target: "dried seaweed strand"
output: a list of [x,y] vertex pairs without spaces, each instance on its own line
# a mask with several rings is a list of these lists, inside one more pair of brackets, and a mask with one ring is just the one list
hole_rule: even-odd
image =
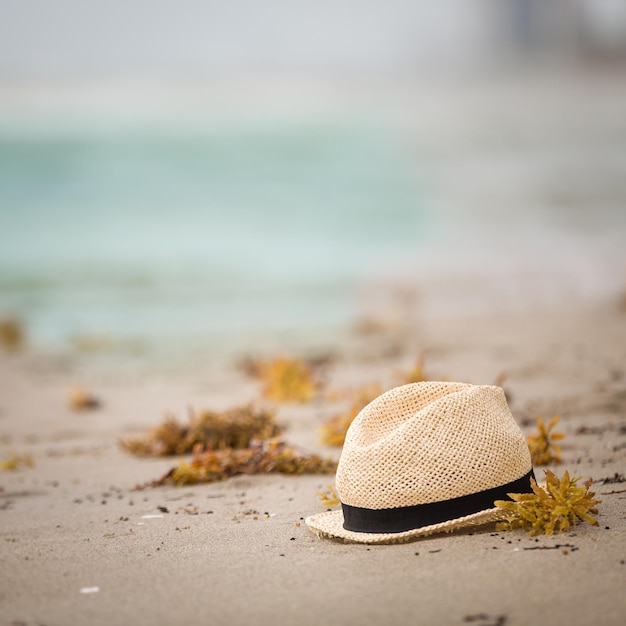
[[120,440],[121,447],[127,451],[140,456],[169,456],[191,453],[198,445],[201,450],[241,449],[249,447],[253,441],[274,437],[280,433],[280,428],[275,422],[273,412],[265,409],[255,409],[251,404],[220,412],[205,410],[196,413],[190,408],[187,424],[183,424],[170,414],[166,414],[164,421],[144,437]]
[[159,479],[150,483],[150,486],[169,484],[181,485],[199,483],[208,483],[223,480],[232,476],[243,474],[276,473],[296,475],[308,473],[323,474],[333,473],[336,469],[336,462],[331,459],[323,458],[317,455],[299,452],[288,446],[276,437],[244,449],[236,449],[228,448],[220,450],[196,451],[190,462],[182,461]]
[[337,447],[341,447],[344,443],[347,431],[352,422],[361,410],[374,399],[383,392],[379,384],[371,384],[358,388],[354,393],[354,399],[351,405],[347,411],[331,418],[320,427],[320,440],[325,445]]
[[322,505],[328,508],[333,508],[340,505],[340,499],[336,491],[335,487],[331,484],[327,484],[325,491],[315,491],[321,501]]
[[545,550],[564,549],[568,549],[572,551],[577,551],[578,547],[572,544],[564,544],[557,544],[549,546],[537,546],[527,547],[521,548],[526,551]]
[[626,477],[621,473],[615,473],[612,477],[608,477],[602,478],[596,481],[603,485],[609,484],[622,483],[626,482]]

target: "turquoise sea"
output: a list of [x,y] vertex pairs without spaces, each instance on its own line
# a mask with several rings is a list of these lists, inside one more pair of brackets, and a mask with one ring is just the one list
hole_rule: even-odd
[[526,119],[514,111],[509,122],[498,125],[486,116],[480,129],[472,118],[452,135],[444,123],[433,132],[427,124],[413,135],[401,126],[347,115],[243,120],[209,117],[173,118],[166,123],[109,117],[95,122],[66,115],[39,119],[34,123],[0,123],[0,317],[15,316],[23,322],[30,343],[50,350],[84,348],[161,356],[292,349],[304,346],[328,348],[365,314],[363,302],[374,304],[388,295],[379,286],[387,281],[417,290],[421,312],[438,315],[558,306],[571,299],[581,303],[616,298],[626,287],[626,193],[623,158],[626,132],[616,116],[611,134],[572,122],[559,128],[538,123],[517,129],[515,119]]
[[55,348],[85,338],[109,338],[112,342],[222,349],[226,345],[261,345],[267,340],[286,342],[315,333],[326,338],[354,323],[358,288],[368,276],[386,268],[428,236],[429,221],[414,170],[398,137],[373,124],[309,123],[160,126],[147,124],[90,126],[65,122],[47,127],[6,129],[0,134],[0,312],[21,318],[33,343]]

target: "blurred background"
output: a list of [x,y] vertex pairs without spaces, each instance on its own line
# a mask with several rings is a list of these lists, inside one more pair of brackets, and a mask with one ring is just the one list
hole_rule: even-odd
[[0,0],[0,318],[20,320],[30,344],[47,349],[103,350],[176,359],[262,349],[331,346],[359,323],[395,323],[401,316],[481,314],[616,301],[626,288],[626,0],[441,0],[429,3],[404,0],[339,0],[295,3],[287,0],[179,0],[40,1]]

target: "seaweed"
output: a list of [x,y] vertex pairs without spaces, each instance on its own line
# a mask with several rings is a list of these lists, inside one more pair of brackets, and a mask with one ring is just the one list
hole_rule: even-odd
[[245,356],[237,361],[237,368],[247,376],[262,382],[262,393],[265,398],[280,403],[306,403],[312,400],[324,385],[324,377],[326,370],[337,360],[337,355],[332,353],[322,353],[317,355],[301,358],[282,355],[271,359],[264,359],[252,356]]
[[263,384],[263,394],[265,398],[278,402],[288,402],[307,403],[312,399],[318,390],[320,384],[314,379],[312,368],[307,362],[298,358],[278,357],[259,366],[259,376]]
[[210,450],[202,451],[198,446],[190,462],[182,461],[159,479],[150,483],[150,487],[167,484],[182,485],[220,481],[240,474],[279,473],[291,475],[310,474],[330,474],[336,470],[336,461],[314,454],[298,452],[277,437],[261,442],[257,442],[249,447],[242,449],[227,448],[219,450]]
[[598,482],[602,485],[618,483],[622,483],[626,482],[626,478],[624,474],[615,472],[612,477],[605,477],[600,479],[594,482]]
[[68,404],[71,409],[79,411],[99,408],[101,405],[100,401],[92,394],[80,386],[73,386],[68,393]]
[[399,372],[398,374],[399,384],[405,384],[423,382],[430,380],[425,371],[424,364],[425,366],[425,358],[422,354],[417,360],[411,369],[406,372]]
[[338,495],[334,486],[330,484],[328,484],[325,491],[315,491],[321,501],[322,505],[328,508],[333,508],[340,505],[340,499]]
[[11,318],[0,319],[0,346],[1,346],[10,351],[16,351],[23,347],[24,341],[24,332],[22,324],[17,319]]
[[249,447],[254,441],[274,437],[280,433],[280,427],[276,424],[273,412],[265,409],[256,409],[251,405],[246,405],[221,412],[203,410],[197,414],[189,408],[188,424],[180,423],[172,414],[166,414],[164,421],[144,437],[118,441],[121,447],[127,451],[140,456],[169,456],[189,453],[196,449],[203,450],[241,449]]
[[446,376],[438,376],[435,378],[431,375],[427,373],[425,366],[425,355],[420,355],[411,368],[407,371],[397,371],[396,376],[397,384],[400,385],[438,380],[442,381],[449,380]]
[[508,373],[505,371],[501,371],[496,377],[493,383],[493,385],[501,388],[503,392],[508,403],[512,402],[513,398],[512,394],[509,389],[505,388],[505,384],[508,379]]
[[26,454],[21,455],[13,451],[11,451],[8,458],[0,462],[0,471],[16,471],[22,467],[27,467],[31,468],[34,467],[34,462],[31,456]]
[[562,463],[561,454],[561,449],[555,442],[564,438],[566,434],[558,432],[551,432],[561,418],[557,415],[554,415],[547,426],[541,417],[537,417],[537,432],[527,437],[527,442],[530,452],[533,465],[547,465],[551,463],[559,464]]
[[508,620],[508,616],[504,614],[496,616],[492,616],[488,614],[482,613],[477,613],[479,614],[465,615],[463,619],[464,622],[481,622],[480,626],[504,626]]
[[534,536],[539,534],[552,535],[555,531],[559,533],[569,530],[571,526],[584,522],[597,526],[597,521],[593,516],[599,512],[595,506],[603,501],[594,499],[595,493],[588,491],[593,479],[588,479],[581,487],[576,483],[581,477],[571,478],[567,470],[560,479],[551,470],[546,470],[546,489],[538,486],[534,478],[531,478],[532,493],[511,493],[507,495],[513,500],[495,500],[495,506],[507,512],[505,521],[497,523],[496,530],[510,530],[522,528]]
[[525,547],[521,549],[526,551],[547,550],[560,550],[564,554],[568,554],[570,550],[572,553],[579,549],[576,545],[567,543],[563,544],[557,544],[553,545],[544,545]]
[[363,408],[383,392],[379,384],[371,384],[360,387],[353,392],[354,400],[347,411],[331,418],[320,427],[320,438],[322,443],[329,446],[340,447],[344,444],[346,434],[349,427],[354,419]]

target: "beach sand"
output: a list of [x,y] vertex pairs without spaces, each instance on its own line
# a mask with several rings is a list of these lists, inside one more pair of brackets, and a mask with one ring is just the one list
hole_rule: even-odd
[[[333,476],[246,476],[206,485],[133,489],[138,485],[159,477],[177,462],[173,458],[139,459],[119,449],[118,439],[157,425],[168,410],[183,418],[187,407],[223,409],[259,399],[260,387],[229,362],[187,369],[93,367],[85,357],[69,359],[27,350],[0,356],[0,431],[3,449],[31,455],[36,466],[0,474],[0,611],[2,624],[46,625],[79,624],[242,624],[312,625],[317,624],[521,624],[622,625],[626,615],[626,484],[596,482],[593,487],[601,499],[597,528],[583,523],[564,535],[534,538],[523,531],[495,533],[494,526],[397,545],[372,546],[343,544],[318,538],[304,525],[304,517],[323,509],[315,491],[332,482]],[[526,434],[534,431],[535,417],[561,414],[564,464],[556,469],[597,481],[626,473],[626,316],[616,303],[533,314],[420,319],[409,330],[348,337],[328,372],[328,388],[339,389],[377,381],[386,388],[423,353],[428,377],[491,384],[504,371],[511,410]],[[289,443],[336,457],[339,451],[319,444],[318,426],[341,406],[323,399],[307,405],[279,405],[277,415]],[[71,385],[81,384],[101,399],[101,408],[76,413],[66,405]]]

